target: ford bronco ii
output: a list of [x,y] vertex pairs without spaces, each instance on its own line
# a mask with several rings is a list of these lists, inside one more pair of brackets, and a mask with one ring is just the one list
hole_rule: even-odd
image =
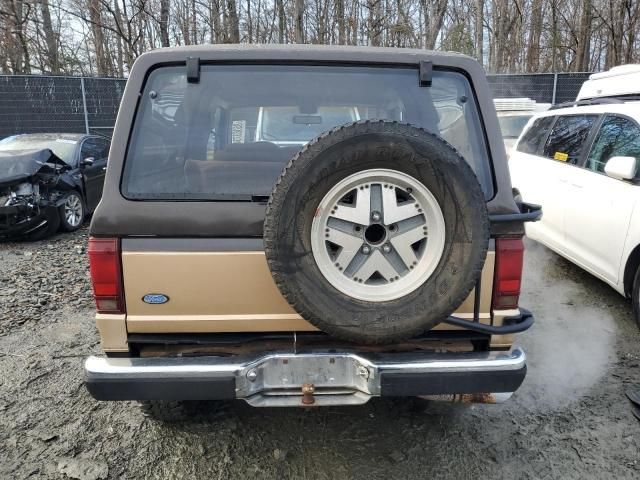
[[102,199],[90,225],[89,258],[104,356],[89,357],[85,364],[86,387],[97,400],[141,400],[147,412],[161,415],[191,400],[242,399],[254,406],[314,406],[364,403],[374,396],[419,396],[494,402],[506,399],[520,386],[526,374],[525,352],[513,345],[513,334],[532,326],[533,315],[518,306],[522,270],[524,221],[539,219],[541,208],[514,201],[499,125],[485,76],[479,64],[463,55],[399,49],[301,46],[245,46],[226,45],[162,49],[141,55],[132,69],[117,118]]

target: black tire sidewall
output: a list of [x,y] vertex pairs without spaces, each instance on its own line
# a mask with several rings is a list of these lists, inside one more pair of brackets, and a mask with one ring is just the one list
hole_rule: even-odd
[[[406,338],[430,329],[449,315],[469,295],[484,263],[488,241],[488,229],[486,207],[482,191],[472,170],[454,149],[440,138],[412,126],[387,122],[366,122],[342,127],[312,143],[294,158],[283,174],[272,195],[265,221],[265,252],[276,283],[285,297],[304,318],[326,332],[345,339],[370,343],[384,343]],[[421,182],[436,198],[445,219],[445,247],[436,270],[423,285],[403,297],[388,302],[367,302],[345,295],[331,285],[317,267],[311,248],[311,227],[316,209],[328,191],[343,179],[353,174],[370,169],[388,169],[402,172]]]
[[634,279],[631,298],[633,315],[637,325],[640,329],[640,267],[638,267]]
[[[62,205],[58,209],[60,220],[60,226],[61,230],[68,232],[72,232],[78,230],[82,225],[86,216],[86,209],[84,201],[81,195],[76,191],[72,191],[65,195]],[[64,210],[64,204],[68,199],[68,198],[73,195],[77,196],[80,202],[82,209],[82,219],[78,226],[74,226],[71,225],[67,222]]]

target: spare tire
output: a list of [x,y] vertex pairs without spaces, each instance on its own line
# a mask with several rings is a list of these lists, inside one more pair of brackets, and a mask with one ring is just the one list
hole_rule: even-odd
[[433,328],[455,310],[466,298],[476,283],[484,263],[489,237],[488,217],[483,191],[471,167],[451,146],[438,136],[411,125],[385,121],[363,121],[335,128],[309,143],[287,164],[274,188],[267,206],[264,228],[265,253],[274,281],[285,298],[301,316],[320,329],[338,338],[361,343],[390,343],[411,337]]

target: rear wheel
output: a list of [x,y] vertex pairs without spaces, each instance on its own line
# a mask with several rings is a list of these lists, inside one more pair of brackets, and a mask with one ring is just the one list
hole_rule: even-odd
[[640,329],[640,268],[638,268],[635,275],[633,284],[632,299],[632,307],[635,320]]
[[71,232],[80,228],[85,218],[85,207],[82,198],[78,192],[72,191],[66,195],[63,205],[62,204],[59,208],[61,227],[64,231]]

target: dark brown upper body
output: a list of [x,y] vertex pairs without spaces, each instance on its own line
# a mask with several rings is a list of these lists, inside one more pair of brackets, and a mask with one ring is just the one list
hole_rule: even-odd
[[[207,45],[161,49],[144,54],[136,60],[127,83],[117,120],[110,152],[103,197],[91,223],[91,234],[97,236],[213,237],[261,237],[265,206],[264,202],[176,201],[142,201],[127,199],[121,192],[121,179],[134,119],[149,72],[158,66],[169,65],[186,65],[188,58],[198,58],[200,65],[218,64],[321,65],[349,65],[410,67],[416,69],[416,82],[420,62],[432,62],[434,71],[443,70],[462,72],[468,79],[474,92],[480,115],[491,166],[492,193],[487,202],[489,213],[518,213],[518,208],[513,199],[505,151],[491,95],[484,72],[479,64],[469,57],[458,54],[408,49],[296,45],[243,46],[239,45]],[[511,227],[522,232],[521,223]]]

